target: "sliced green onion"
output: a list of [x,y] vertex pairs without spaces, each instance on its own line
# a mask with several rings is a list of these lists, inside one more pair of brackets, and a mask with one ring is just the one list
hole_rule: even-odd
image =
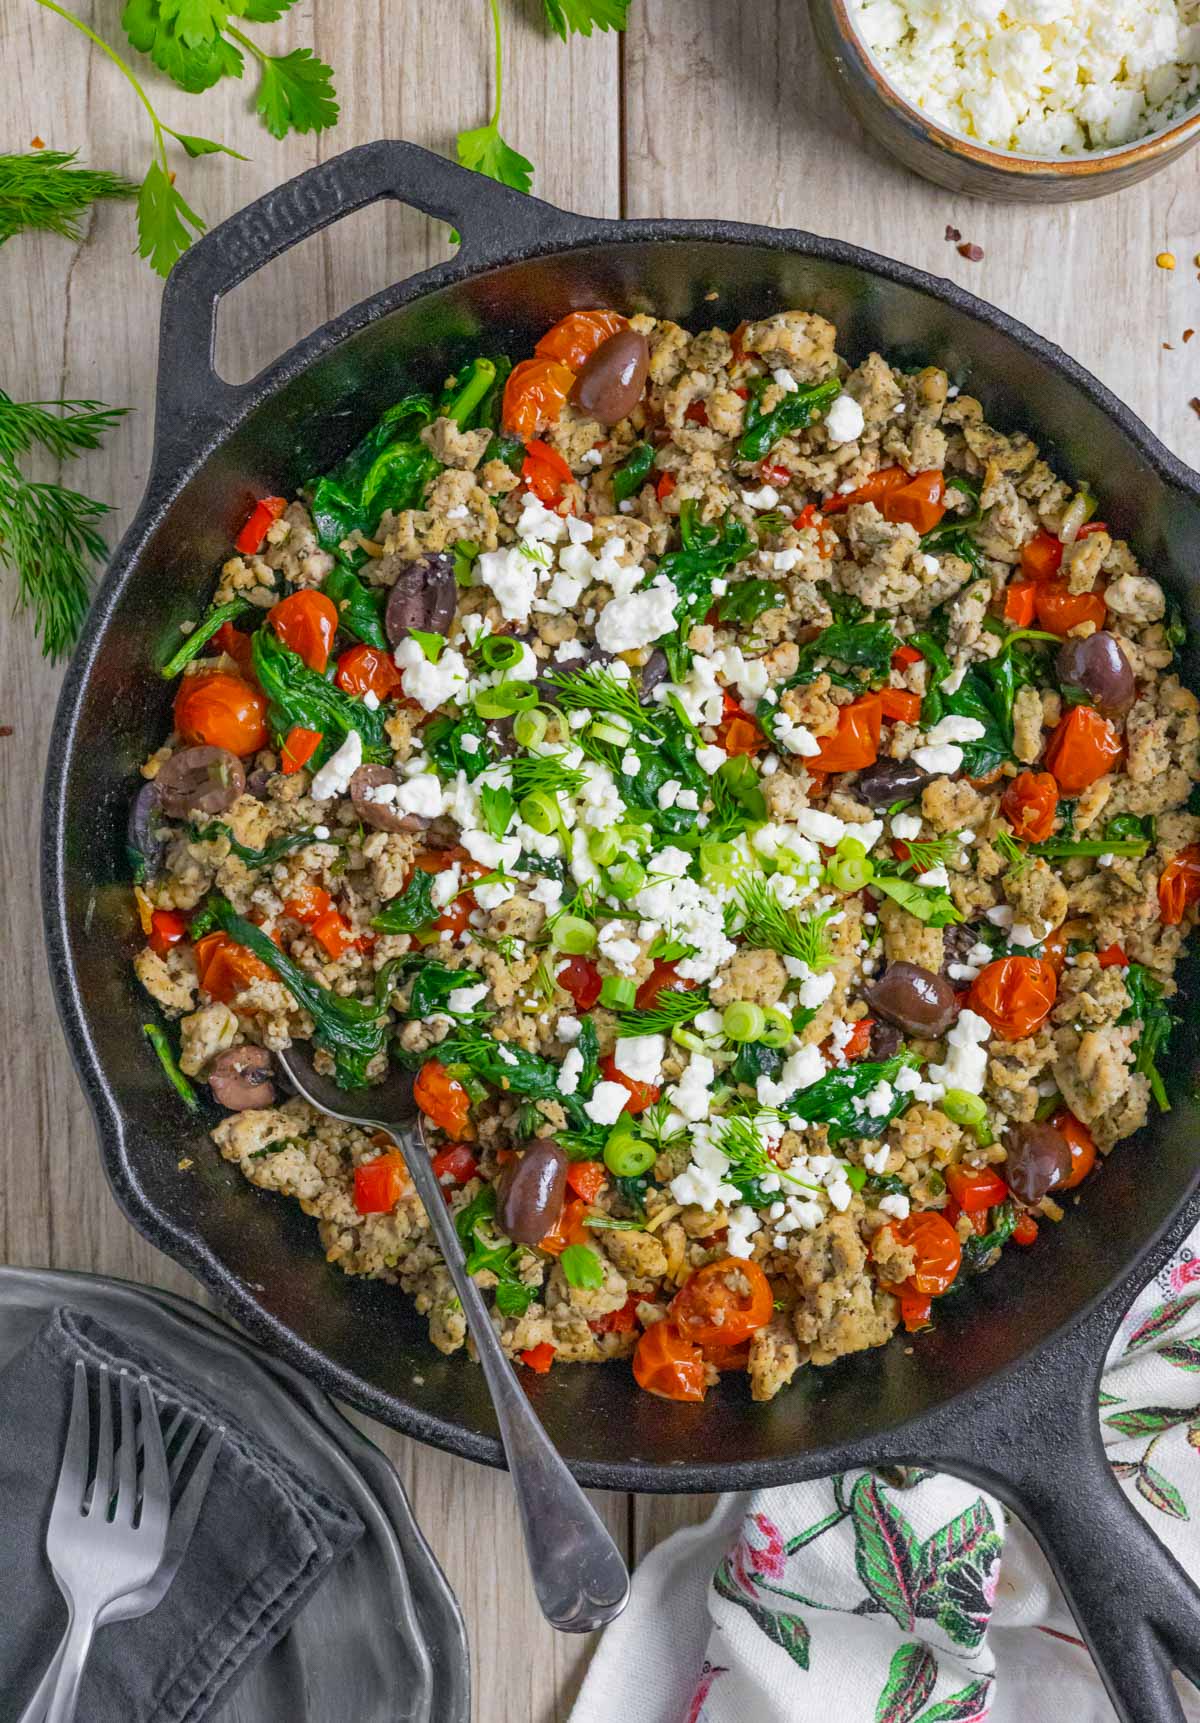
[[620,838],[615,830],[600,831],[596,830],[589,833],[587,846],[590,857],[597,865],[607,867],[617,860],[623,851]]
[[555,949],[571,955],[584,955],[593,950],[597,941],[597,932],[594,926],[584,918],[573,914],[563,914],[556,919],[551,930],[551,946]]
[[512,669],[524,659],[524,645],[509,635],[487,635],[479,641],[477,650],[485,665],[490,669],[503,672]]
[[739,1042],[751,1042],[757,1040],[761,1035],[766,1023],[765,1013],[761,1007],[749,1001],[740,1000],[734,1002],[725,1008],[722,1020],[723,1031],[728,1039]]
[[530,709],[538,704],[538,692],[533,683],[507,680],[490,689],[483,690],[475,696],[474,704],[477,714],[486,721],[501,719],[518,712]]
[[597,740],[610,743],[619,747],[625,747],[631,740],[632,728],[626,721],[616,716],[611,716],[591,724],[589,734]]
[[606,1143],[603,1152],[604,1163],[616,1177],[636,1177],[648,1171],[656,1160],[656,1151],[653,1145],[625,1131],[612,1133]]
[[835,856],[827,866],[826,873],[829,883],[842,893],[852,893],[862,890],[874,877],[874,865],[864,856]]
[[518,745],[527,748],[537,747],[544,739],[548,728],[547,714],[538,709],[530,709],[518,713],[514,722],[513,733]]
[[599,999],[600,1004],[614,1010],[629,1009],[635,1004],[637,989],[633,979],[621,976],[608,976],[603,979]]
[[772,1047],[782,1047],[790,1041],[795,1033],[794,1027],[788,1014],[776,1006],[766,1009],[764,1026],[757,1039],[763,1044]]
[[836,848],[836,855],[840,857],[860,859],[867,855],[866,847],[861,841],[851,836],[847,835],[840,840]]
[[949,1119],[972,1130],[980,1146],[987,1146],[993,1140],[987,1117],[987,1108],[982,1098],[967,1091],[951,1088],[946,1090],[941,1103],[942,1110]]
[[210,639],[219,631],[225,621],[233,621],[241,617],[250,607],[247,599],[237,598],[212,609],[201,619],[176,652],[161,668],[160,675],[167,680],[172,679],[181,672],[185,665],[197,656]]
[[606,869],[605,876],[606,887],[610,894],[622,900],[630,899],[640,890],[645,883],[647,876],[645,867],[634,858],[626,857],[617,861]]
[[520,801],[519,810],[522,820],[544,836],[558,832],[561,822],[561,813],[556,799],[549,791],[532,791]]
[[699,848],[700,865],[703,876],[720,884],[732,884],[744,861],[735,845],[724,842],[702,842]]
[[710,1044],[703,1036],[689,1026],[681,1024],[675,1024],[671,1030],[671,1039],[676,1043],[690,1052],[704,1053],[708,1051]]

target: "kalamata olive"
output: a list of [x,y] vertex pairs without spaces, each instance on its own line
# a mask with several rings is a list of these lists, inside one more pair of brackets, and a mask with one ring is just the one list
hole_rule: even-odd
[[943,929],[943,963],[941,971],[942,976],[948,976],[950,964],[962,965],[966,964],[970,953],[978,940],[978,933],[970,923],[950,924]]
[[[354,808],[364,823],[376,829],[391,832],[423,831],[431,824],[430,819],[401,809],[396,804],[395,791],[398,787],[398,780],[394,771],[382,765],[368,764],[358,767],[350,779],[349,788]],[[382,799],[377,799],[372,793],[382,789]]]
[[1026,1205],[1034,1205],[1068,1179],[1072,1166],[1071,1148],[1063,1134],[1047,1121],[1014,1124],[1005,1133],[1007,1160],[1002,1169],[1003,1176],[1016,1197]]
[[415,629],[446,634],[456,612],[457,590],[452,559],[447,553],[429,553],[411,561],[403,562],[388,599],[384,622],[386,635],[395,647]]
[[906,1032],[925,1038],[938,1038],[949,1028],[957,1014],[957,1001],[954,990],[947,979],[913,963],[902,960],[890,964],[879,979],[864,991],[871,1009]]
[[1128,710],[1136,697],[1136,682],[1132,668],[1116,638],[1109,632],[1101,630],[1084,639],[1065,639],[1056,656],[1056,668],[1061,683],[1083,689],[1102,714],[1119,714]]
[[515,1243],[536,1244],[555,1225],[562,1213],[566,1188],[567,1156],[552,1138],[539,1138],[528,1144],[520,1155],[505,1165],[497,1181],[497,1219],[501,1230]]
[[614,425],[628,416],[641,398],[645,385],[649,361],[649,349],[645,336],[629,327],[611,336],[593,352],[579,373],[571,393],[571,400],[583,413],[605,425]]
[[269,782],[272,775],[265,767],[255,767],[247,777],[246,786],[246,792],[256,799],[267,800]]
[[127,843],[130,850],[142,858],[148,875],[152,876],[162,867],[167,833],[164,829],[160,790],[157,781],[147,781],[140,788],[131,806],[127,827]]
[[227,1050],[218,1055],[209,1069],[207,1080],[215,1100],[230,1111],[271,1107],[275,1099],[272,1058],[267,1049],[256,1045],[245,1044]]
[[659,648],[654,648],[640,672],[640,681],[639,700],[643,705],[652,701],[654,691],[660,684],[669,679],[669,666],[665,653]]
[[931,780],[931,775],[909,760],[879,759],[872,765],[861,771],[853,790],[857,798],[874,808],[885,808],[899,800],[916,797]]
[[597,646],[586,648],[584,653],[561,664],[552,661],[546,668],[545,672],[537,677],[534,685],[543,704],[557,704],[562,693],[552,678],[556,675],[574,675],[589,668],[604,667],[612,662],[612,654]]
[[209,745],[200,745],[183,749],[172,756],[159,770],[156,780],[163,809],[171,817],[183,817],[191,812],[212,816],[226,811],[244,792],[246,782],[244,769],[238,758],[229,750]]
[[882,1062],[892,1058],[899,1052],[902,1044],[902,1032],[897,1026],[880,1018],[872,1021],[869,1042],[869,1058],[873,1061]]

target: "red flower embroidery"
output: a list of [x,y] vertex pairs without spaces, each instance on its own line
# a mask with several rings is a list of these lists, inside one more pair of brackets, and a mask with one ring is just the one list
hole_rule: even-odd
[[705,1662],[701,1675],[686,1716],[685,1723],[699,1723],[708,1694],[717,1676],[728,1672],[726,1668],[719,1666],[713,1666]]
[[[742,1533],[731,1553],[730,1564],[739,1586],[752,1598],[759,1596],[754,1583],[755,1578],[782,1579],[785,1569],[785,1554],[783,1537],[777,1526],[764,1513],[755,1513],[743,1526]],[[750,1533],[752,1525],[767,1542],[760,1547],[751,1542]]]
[[1183,1291],[1187,1286],[1200,1280],[1200,1256],[1176,1263],[1170,1274],[1170,1289],[1174,1294]]

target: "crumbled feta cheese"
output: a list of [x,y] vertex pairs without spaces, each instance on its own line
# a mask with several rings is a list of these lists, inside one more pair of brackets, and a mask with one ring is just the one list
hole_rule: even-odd
[[657,804],[660,810],[666,811],[674,807],[682,788],[681,782],[676,779],[668,779],[660,785],[657,794]]
[[772,509],[779,503],[779,493],[773,486],[766,484],[754,492],[744,491],[742,495],[742,499],[746,506],[756,510],[767,510]]
[[316,841],[323,841],[329,839],[331,835],[329,828],[323,824],[318,824],[313,829],[313,836]]
[[936,746],[947,743],[959,744],[982,739],[986,733],[986,728],[981,720],[956,714],[947,714],[924,734],[927,745]]
[[[624,1085],[602,1079],[596,1085],[591,1098],[584,1105],[584,1112],[595,1124],[612,1125],[622,1112],[629,1097],[629,1091]],[[582,1061],[580,1051],[576,1048],[572,1050]]]
[[[869,1172],[877,1176],[883,1175],[886,1170],[891,1151],[888,1145],[884,1144],[873,1150],[865,1151],[862,1158],[864,1165]],[[901,1071],[898,1076],[903,1076],[905,1072]]]
[[750,1259],[753,1250],[752,1241],[760,1227],[760,1218],[756,1211],[748,1205],[742,1204],[730,1212],[725,1247],[729,1255],[743,1259]]
[[636,941],[630,938],[627,925],[619,921],[609,921],[600,931],[598,939],[598,951],[622,974],[632,976],[641,948]]
[[896,1219],[901,1220],[908,1218],[910,1211],[910,1201],[909,1196],[897,1193],[885,1195],[880,1201],[878,1205],[881,1211]]
[[696,759],[702,770],[709,775],[713,775],[728,760],[728,754],[724,749],[714,744],[701,746],[696,752]]
[[757,1098],[763,1106],[779,1107],[799,1090],[809,1087],[824,1075],[825,1064],[819,1048],[812,1044],[806,1044],[786,1059],[776,1082],[764,1074],[759,1076],[756,1083]]
[[842,392],[833,402],[828,411],[824,422],[830,444],[836,446],[857,440],[862,435],[865,423],[863,411],[860,404],[852,397]]
[[666,1044],[664,1035],[652,1033],[638,1036],[621,1036],[616,1040],[613,1057],[616,1069],[634,1081],[654,1085],[660,1082]]
[[[406,780],[395,789],[394,799],[397,806],[402,811],[430,819],[438,817],[442,812],[444,793],[436,776],[431,772],[423,772]],[[391,788],[383,784],[380,789]]]
[[933,1081],[977,1095],[982,1094],[987,1067],[986,1045],[992,1032],[987,1020],[965,1007],[946,1035],[947,1054],[944,1064],[929,1064],[928,1074]]
[[936,776],[950,776],[961,768],[963,757],[963,750],[955,744],[944,744],[923,746],[915,749],[911,757],[922,769]]
[[563,882],[543,875],[527,894],[531,901],[541,904],[551,914],[561,903],[564,889]]
[[867,1094],[865,1098],[866,1110],[870,1116],[878,1118],[886,1117],[894,1104],[895,1093],[891,1084],[881,1079]]
[[531,492],[527,492],[522,499],[523,509],[517,524],[517,531],[520,537],[553,543],[559,543],[567,533],[567,526],[563,516],[549,509]]
[[490,990],[487,982],[473,984],[465,984],[451,990],[447,997],[447,1007],[456,1013],[464,1013],[472,1010],[484,1000]]
[[613,654],[637,649],[650,644],[675,628],[674,609],[678,601],[678,591],[666,577],[657,577],[649,588],[611,599],[602,609],[594,627],[597,645]]
[[844,821],[835,816],[815,808],[805,808],[798,811],[794,817],[794,825],[801,834],[815,843],[834,848],[848,831]]
[[715,1072],[713,1060],[702,1054],[692,1053],[688,1064],[678,1082],[667,1089],[666,1096],[671,1105],[686,1121],[695,1122],[707,1119],[711,1102],[711,1086]]
[[780,745],[789,752],[802,757],[813,757],[821,752],[821,744],[808,728],[792,718],[786,712],[780,711],[773,719],[774,736]]
[[785,393],[797,392],[799,387],[798,382],[790,371],[782,367],[778,367],[772,370],[772,380]]
[[589,542],[594,537],[594,528],[591,522],[579,518],[570,514],[566,519],[566,524],[568,539],[573,544],[583,544]]
[[394,650],[394,661],[402,673],[402,685],[405,695],[417,701],[426,712],[431,712],[460,696],[467,688],[469,677],[467,666],[461,654],[454,648],[444,648],[436,664],[430,663],[416,639],[407,636]]
[[378,696],[372,689],[368,688],[362,693],[361,698],[364,706],[371,711],[375,711],[379,709],[380,701]]
[[924,887],[948,889],[949,885],[949,875],[944,864],[939,863],[918,875],[916,879],[917,884]]
[[565,1056],[559,1069],[556,1085],[559,1093],[570,1096],[575,1094],[578,1089],[579,1079],[583,1069],[584,1061],[582,1052],[576,1047],[571,1046]]
[[351,778],[362,762],[362,738],[358,731],[351,730],[339,748],[313,776],[309,794],[314,801],[324,801],[343,795],[347,792]]
[[919,839],[923,824],[922,816],[915,812],[901,812],[893,817],[891,823],[891,833],[896,838],[910,843]]

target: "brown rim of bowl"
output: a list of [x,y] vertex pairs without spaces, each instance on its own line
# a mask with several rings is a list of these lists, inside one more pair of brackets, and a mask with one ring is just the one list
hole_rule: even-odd
[[1080,178],[1098,175],[1167,154],[1200,128],[1200,105],[1166,131],[1152,134],[1138,142],[1082,158],[1036,158],[989,148],[942,127],[921,110],[910,103],[882,73],[850,17],[847,0],[817,0],[829,8],[842,40],[855,54],[884,102],[901,116],[917,126],[949,152],[981,166],[1025,178]]

